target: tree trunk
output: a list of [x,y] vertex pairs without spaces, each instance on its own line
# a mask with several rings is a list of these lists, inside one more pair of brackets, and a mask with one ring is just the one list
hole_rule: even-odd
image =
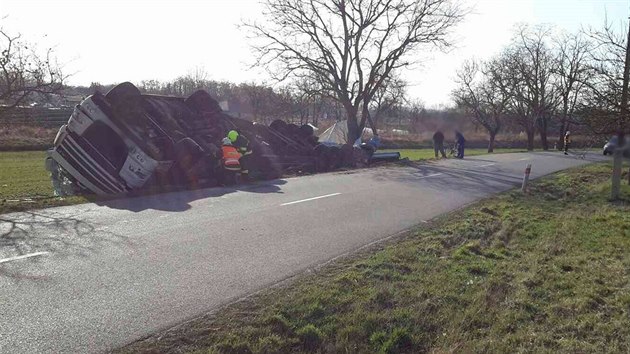
[[348,141],[346,141],[350,144],[354,144],[355,141],[361,136],[360,131],[360,129],[357,121],[356,116],[354,118],[348,117],[347,123],[348,131]]
[[378,136],[378,133],[376,123],[375,121],[369,112],[368,111],[368,116],[367,118],[371,128],[374,136]]
[[533,129],[529,129],[526,133],[527,133],[527,150],[529,151],[533,151],[534,149],[534,144],[535,132]]
[[496,131],[490,131],[489,134],[490,134],[488,148],[488,153],[492,153],[494,152],[494,148],[496,135],[497,134]]
[[545,130],[541,130],[540,133],[541,142],[543,150],[548,151],[549,149],[546,128]]
[[628,109],[628,87],[630,79],[630,25],[628,31],[628,35],[626,45],[626,53],[624,70],[620,114],[618,126],[618,142],[619,146],[614,150],[614,163],[612,180],[611,195],[612,200],[618,200],[620,196],[620,186],[622,171],[623,159],[623,155],[622,147],[625,146],[624,141],[624,126],[623,122],[627,119]]
[[539,128],[542,147],[544,151],[548,151],[549,149],[547,135],[547,119],[543,117],[540,121],[540,126]]
[[358,109],[351,104],[351,102],[343,102],[342,105],[346,113],[348,133],[347,139],[347,143],[352,144],[361,136],[361,128],[359,128],[358,119]]

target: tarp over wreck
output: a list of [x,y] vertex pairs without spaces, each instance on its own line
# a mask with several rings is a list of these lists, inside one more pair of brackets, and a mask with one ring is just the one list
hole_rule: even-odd
[[[329,145],[342,145],[348,143],[348,120],[342,120],[334,123],[334,124],[319,135],[319,142]],[[372,137],[373,133],[372,129],[365,127],[362,134],[362,139],[368,139]]]

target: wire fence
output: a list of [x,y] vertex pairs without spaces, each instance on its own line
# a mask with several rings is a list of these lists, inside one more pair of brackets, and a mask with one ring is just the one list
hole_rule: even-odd
[[36,126],[50,128],[59,127],[67,122],[73,110],[72,108],[60,108],[19,107],[0,114],[0,125],[21,125]]

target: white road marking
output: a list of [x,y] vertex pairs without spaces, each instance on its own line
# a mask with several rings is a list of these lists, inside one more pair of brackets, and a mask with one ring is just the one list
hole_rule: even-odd
[[433,177],[438,176],[443,174],[441,173],[434,173],[436,174],[432,174],[424,176],[418,177],[419,179]]
[[517,161],[524,161],[532,159],[528,157],[524,158],[522,158]]
[[17,260],[33,257],[45,255],[50,253],[48,252],[37,252],[35,253],[34,253],[18,256],[2,259],[0,259],[0,264]]
[[281,204],[281,206],[291,205],[294,204],[310,201],[325,198],[339,195],[342,193],[334,193],[326,195],[311,198],[295,201]]
[[491,163],[487,164],[479,166],[480,167],[487,167],[492,166],[497,164],[495,163]]

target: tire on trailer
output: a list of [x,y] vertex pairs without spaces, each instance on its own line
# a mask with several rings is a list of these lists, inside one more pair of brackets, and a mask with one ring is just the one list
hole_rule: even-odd
[[254,152],[251,156],[247,167],[249,170],[250,177],[257,180],[271,180],[280,178],[282,176],[283,172],[278,161],[274,157],[277,155],[270,154],[266,149],[263,151]]
[[274,120],[269,126],[270,128],[274,130],[282,133],[283,132],[286,130],[287,123],[285,121],[278,119],[279,120]]
[[114,116],[120,120],[133,122],[137,127],[143,127],[145,122],[144,115],[145,111],[144,109],[142,96],[140,90],[130,82],[124,82],[111,89],[105,96],[106,99],[111,106]]
[[192,139],[187,137],[178,141],[174,146],[176,163],[185,171],[190,170],[204,155],[204,150]]
[[105,96],[110,103],[110,104],[114,104],[131,98],[136,98],[141,97],[141,92],[136,86],[129,82],[123,82],[125,83],[118,84],[105,94]]
[[287,124],[286,128],[287,134],[291,137],[298,137],[300,133],[300,127],[296,125],[291,123],[292,124]]
[[187,106],[191,109],[199,113],[212,113],[221,112],[222,110],[218,102],[209,94],[204,90],[197,90],[187,98],[184,101]]
[[352,146],[353,145],[345,144],[340,147],[340,153],[342,160],[342,166],[345,167],[353,167],[355,162],[354,159],[354,150]]
[[304,139],[306,139],[314,135],[314,131],[312,126],[308,124],[305,124],[299,127],[299,135]]
[[334,170],[341,168],[343,165],[343,158],[341,150],[341,148],[336,146],[333,146],[329,148],[330,163],[330,167],[333,171]]
[[315,162],[315,166],[316,172],[325,172],[329,170],[330,163],[329,160],[329,147],[323,144],[319,144],[314,148]]

